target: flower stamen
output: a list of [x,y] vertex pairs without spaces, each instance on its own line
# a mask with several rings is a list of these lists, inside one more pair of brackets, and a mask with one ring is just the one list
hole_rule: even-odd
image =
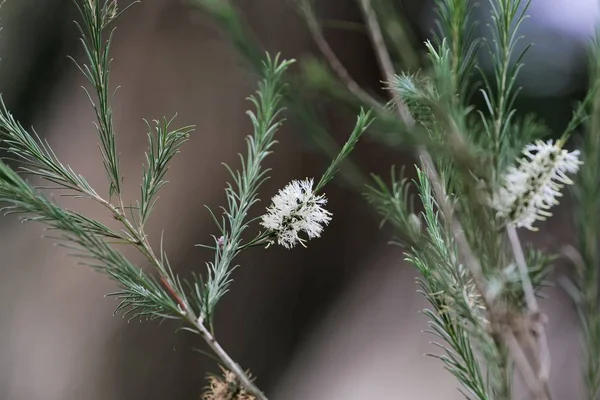
[[525,227],[531,230],[538,230],[532,225],[538,220],[545,220],[553,214],[548,210],[559,203],[557,198],[562,196],[561,190],[564,186],[574,182],[566,175],[576,173],[582,163],[579,159],[580,152],[576,150],[572,152],[562,149],[562,142],[554,143],[550,140],[546,142],[540,141],[527,145],[523,151],[524,157],[518,161],[518,166],[513,166],[509,168],[500,186],[494,195],[492,201],[492,205],[498,212],[498,216],[517,227]]
[[271,232],[273,238],[284,247],[290,249],[298,243],[304,247],[307,240],[298,235],[303,231],[309,239],[320,237],[324,225],[328,225],[331,219],[331,213],[322,207],[328,202],[324,195],[316,195],[313,191],[313,179],[306,179],[302,181],[294,180],[282,189],[272,199],[272,203],[267,212],[262,218],[261,225]]

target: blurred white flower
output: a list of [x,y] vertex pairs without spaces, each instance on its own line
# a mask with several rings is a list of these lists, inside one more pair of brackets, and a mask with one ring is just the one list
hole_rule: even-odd
[[327,203],[327,199],[322,195],[317,196],[313,192],[313,179],[306,179],[302,181],[295,180],[279,191],[277,195],[273,197],[271,206],[267,209],[267,213],[263,215],[261,225],[271,231],[279,244],[289,249],[299,243],[303,246],[305,241],[298,234],[303,231],[309,239],[319,237],[323,229],[323,225],[327,225],[331,219],[331,213],[322,207]]
[[555,143],[551,140],[547,142],[540,141],[527,145],[523,151],[524,157],[519,160],[519,165],[509,168],[500,186],[494,195],[492,202],[493,207],[498,210],[498,215],[518,227],[525,227],[531,230],[538,230],[532,226],[536,220],[544,220],[552,214],[547,210],[558,203],[557,198],[561,196],[560,190],[567,184],[573,183],[566,173],[576,173],[582,163],[579,159],[580,152],[576,150],[572,152],[562,149],[560,142]]

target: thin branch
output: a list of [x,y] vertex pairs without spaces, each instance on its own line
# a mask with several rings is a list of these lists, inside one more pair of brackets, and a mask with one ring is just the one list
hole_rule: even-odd
[[[373,46],[375,51],[380,68],[384,75],[386,81],[391,82],[395,75],[395,69],[386,45],[384,39],[374,8],[373,9],[371,0],[360,0],[362,10]],[[412,127],[414,124],[414,120],[408,108],[403,102],[399,101],[396,105],[396,109],[402,120],[408,127]]]
[[225,367],[235,374],[240,383],[253,395],[259,400],[267,400],[267,398],[258,388],[241,368],[227,353],[216,340],[203,323],[198,318],[185,300],[185,296],[180,294],[172,278],[164,266],[162,261],[158,259],[148,241],[147,236],[142,230],[134,227],[131,223],[115,206],[98,196],[95,199],[109,209],[113,213],[114,217],[121,222],[136,241],[135,246],[155,267],[159,273],[161,282],[180,306],[181,310],[180,315],[195,328],[197,332],[213,350]]
[[352,77],[348,71],[336,55],[325,38],[320,25],[313,11],[310,6],[306,1],[302,1],[298,6],[303,15],[313,39],[332,69],[337,75],[340,80],[345,84],[350,92],[363,102],[373,108],[381,108],[383,105],[364,90]]
[[529,390],[536,395],[536,398],[540,399],[542,398],[543,390],[523,350],[511,329],[506,329],[503,333],[503,338],[509,352]]
[[490,291],[488,290],[482,267],[478,259],[475,255],[469,244],[463,229],[459,221],[454,215],[454,210],[447,198],[446,191],[434,165],[434,163],[429,153],[425,150],[421,150],[420,155],[426,172],[432,184],[434,192],[434,196],[450,228],[462,257],[463,261],[469,270],[476,286],[478,290],[483,296],[486,307],[491,313],[494,300],[490,295]]
[[193,325],[218,357],[225,367],[233,373],[235,374],[239,381],[244,387],[249,392],[259,400],[267,400],[267,398],[252,381],[242,369],[227,353],[216,340],[203,323],[198,320],[193,321],[188,319]]
[[533,286],[529,277],[529,273],[524,253],[515,226],[510,225],[506,228],[516,262],[519,270],[526,302],[528,308],[531,313],[539,313],[539,307]]
[[362,10],[368,29],[371,40],[374,47],[379,65],[386,79],[389,80],[395,75],[395,69],[386,45],[383,36],[374,8],[373,8],[371,0],[360,0]]
[[[507,228],[508,235],[521,278],[525,299],[530,316],[529,321],[537,343],[537,352],[534,353],[538,359],[538,378],[544,389],[548,393],[548,382],[550,374],[551,363],[547,338],[541,314],[533,286],[529,277],[529,272],[523,250],[515,227],[510,224]],[[546,398],[550,398],[549,394]]]

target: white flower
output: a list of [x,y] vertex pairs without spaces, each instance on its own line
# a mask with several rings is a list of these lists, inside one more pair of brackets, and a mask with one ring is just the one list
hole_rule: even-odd
[[273,197],[271,206],[267,209],[267,213],[263,215],[261,225],[267,229],[276,237],[277,243],[289,249],[293,247],[298,243],[304,245],[305,239],[300,238],[299,233],[304,232],[309,239],[319,237],[323,229],[323,225],[327,225],[331,219],[331,213],[322,207],[327,203],[327,199],[322,195],[316,196],[312,191],[313,179],[306,179],[302,181],[295,180],[279,191],[277,195]]
[[492,202],[493,207],[498,211],[498,216],[506,219],[517,227],[525,227],[531,230],[538,230],[532,226],[536,220],[544,220],[552,214],[547,210],[558,203],[557,198],[561,196],[560,190],[567,184],[574,184],[566,173],[576,173],[582,163],[579,159],[579,150],[569,152],[561,148],[560,142],[554,143],[550,140],[548,142],[538,141],[525,147],[523,153],[525,157],[519,160],[519,165],[509,168],[500,186],[494,195]]

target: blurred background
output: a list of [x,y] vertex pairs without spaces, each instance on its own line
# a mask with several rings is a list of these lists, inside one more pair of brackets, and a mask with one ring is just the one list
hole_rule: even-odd
[[[386,245],[392,233],[381,229],[360,195],[335,181],[326,191],[334,220],[321,239],[291,251],[278,248],[249,250],[241,259],[232,290],[217,309],[217,337],[235,360],[258,377],[258,384],[274,399],[460,399],[455,382],[437,360],[423,356],[435,350],[424,331],[427,321],[418,311],[427,305],[416,291],[414,270],[404,263],[401,249]],[[183,332],[174,334],[177,324],[131,321],[112,314],[117,302],[103,296],[116,288],[106,277],[78,265],[49,240],[41,240],[42,227],[9,217],[0,218],[0,400],[123,400],[198,399],[206,383],[206,372],[217,370],[212,360],[192,349],[204,347],[199,338]],[[210,255],[193,244],[209,242],[215,230],[203,204],[215,208],[224,201],[224,183],[228,177],[220,162],[235,164],[251,126],[244,113],[250,105],[245,99],[255,89],[256,77],[210,18],[182,0],[144,0],[119,18],[112,53],[114,58],[112,84],[120,87],[114,103],[115,123],[124,174],[126,197],[133,201],[138,194],[146,140],[144,119],[177,116],[177,125],[196,124],[196,131],[172,164],[167,188],[163,191],[148,230],[154,244],[163,230],[167,251],[177,272],[203,271]],[[11,0],[0,11],[0,89],[9,108],[26,127],[33,125],[40,136],[50,143],[60,158],[86,177],[99,190],[107,187],[92,123],[93,114],[81,86],[84,82],[67,55],[82,59],[74,21],[78,16],[71,0]],[[522,33],[536,44],[528,54],[520,83],[524,88],[518,111],[538,113],[553,131],[560,132],[571,115],[572,105],[586,92],[586,47],[598,17],[597,0],[534,0]],[[354,78],[372,92],[380,91],[381,79],[355,0],[316,1],[318,16],[332,24],[324,30],[329,41]],[[302,20],[289,2],[278,0],[236,0],[237,5],[256,38],[267,50],[302,60],[319,55]],[[556,399],[578,397],[579,387],[578,338],[574,311],[559,287],[549,289],[543,305],[550,315],[549,332],[553,361],[553,388]],[[279,134],[276,152],[268,162],[275,172],[261,192],[266,200],[290,180],[319,175],[328,163],[301,127],[289,122]],[[414,164],[408,152],[378,144],[366,138],[352,158],[363,170],[388,175],[390,165]],[[434,16],[431,1],[397,1],[411,39],[421,58],[421,43],[430,36]],[[539,233],[524,236],[538,246],[556,251],[572,239],[568,199]],[[335,142],[342,143],[351,131],[354,116],[318,96],[313,100]],[[100,210],[80,200],[59,200],[98,219],[108,218]],[[568,273],[569,265],[560,262],[556,275]],[[482,3],[476,12],[485,18],[487,7]],[[129,255],[143,267],[143,261],[132,251]],[[478,29],[487,35],[485,22]]]

